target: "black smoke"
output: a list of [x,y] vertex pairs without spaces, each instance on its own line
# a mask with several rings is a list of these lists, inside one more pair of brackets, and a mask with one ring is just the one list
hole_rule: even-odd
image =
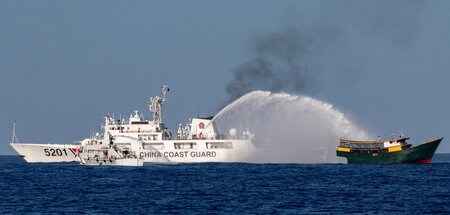
[[400,1],[316,1],[317,7],[310,7],[316,10],[311,12],[309,8],[301,6],[297,9],[287,13],[288,25],[275,33],[260,33],[250,39],[251,58],[236,67],[233,72],[233,78],[226,86],[226,91],[229,95],[229,102],[251,91],[258,90],[297,92],[308,95],[312,95],[320,91],[326,80],[333,84],[338,83],[343,85],[356,82],[364,71],[365,60],[370,57],[370,53],[366,53],[367,47],[385,46],[391,49],[405,49],[411,44],[420,25],[420,12],[425,6],[423,1],[398,0]]
[[308,42],[310,38],[298,29],[291,28],[279,33],[277,33],[266,36],[255,36],[253,39],[252,50],[255,54],[254,58],[236,68],[234,72],[234,80],[227,84],[226,90],[231,97],[231,99],[235,99],[250,91],[257,90],[279,91],[289,89],[295,91],[304,91],[310,88],[311,81],[307,77],[309,76],[308,71],[302,64],[302,56],[308,52]]

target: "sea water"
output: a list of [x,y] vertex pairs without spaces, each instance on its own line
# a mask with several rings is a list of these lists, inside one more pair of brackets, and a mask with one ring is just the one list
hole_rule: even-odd
[[140,167],[96,166],[81,166],[75,163],[61,164],[27,164],[18,156],[0,156],[0,214],[183,214],[450,214],[450,154],[436,154],[432,164],[361,164],[357,165],[339,164],[270,164],[224,163],[149,165]]

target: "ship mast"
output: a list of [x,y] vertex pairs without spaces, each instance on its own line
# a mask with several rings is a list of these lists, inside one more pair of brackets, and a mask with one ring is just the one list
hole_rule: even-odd
[[149,103],[149,109],[153,114],[153,120],[155,124],[162,124],[164,120],[163,115],[163,108],[162,106],[163,104],[166,100],[165,95],[166,97],[167,92],[169,92],[169,89],[167,85],[164,85],[160,88],[162,89],[161,96],[162,97],[157,96],[153,97],[150,98]]
[[16,120],[15,122],[14,120],[13,125],[12,139],[11,143],[15,143],[15,142],[17,139],[16,132],[15,134]]

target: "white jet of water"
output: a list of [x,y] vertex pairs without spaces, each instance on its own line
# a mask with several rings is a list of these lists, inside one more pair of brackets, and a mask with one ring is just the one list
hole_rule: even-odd
[[255,134],[254,145],[258,148],[250,162],[267,163],[332,163],[345,162],[345,159],[336,157],[336,147],[339,143],[339,139],[352,139],[361,140],[368,139],[369,135],[363,130],[359,128],[353,123],[342,113],[329,104],[310,97],[299,95],[293,95],[286,93],[273,93],[266,91],[254,91],[245,95],[228,105],[217,114],[213,119],[220,133],[227,133],[230,129],[234,128],[240,131],[244,131],[248,130]]

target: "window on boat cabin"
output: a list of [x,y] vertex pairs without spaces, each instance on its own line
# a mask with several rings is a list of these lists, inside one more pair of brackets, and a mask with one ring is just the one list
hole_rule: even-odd
[[156,140],[158,139],[156,134],[147,134],[143,135],[138,135],[138,139],[141,140],[145,140],[143,141],[150,140]]
[[233,147],[232,143],[230,142],[207,142],[206,145],[207,149],[232,149]]
[[100,156],[98,155],[102,153],[101,152],[100,150],[88,150],[88,155],[87,153],[88,158],[91,157],[95,158],[98,157]]
[[135,122],[131,122],[131,124],[149,124],[149,122],[147,121],[133,121]]
[[370,144],[361,144],[364,145],[359,147],[372,148],[382,148],[384,147],[384,143],[372,143]]
[[197,149],[197,143],[193,142],[180,142],[178,143],[174,143],[174,148],[177,149]]
[[164,143],[143,143],[143,148],[146,149],[164,149]]
[[384,147],[383,143],[357,143],[341,142],[340,145],[341,147],[354,148],[382,148]]
[[346,142],[340,142],[340,145],[338,146],[343,147],[348,147],[346,148],[350,147],[350,144]]

